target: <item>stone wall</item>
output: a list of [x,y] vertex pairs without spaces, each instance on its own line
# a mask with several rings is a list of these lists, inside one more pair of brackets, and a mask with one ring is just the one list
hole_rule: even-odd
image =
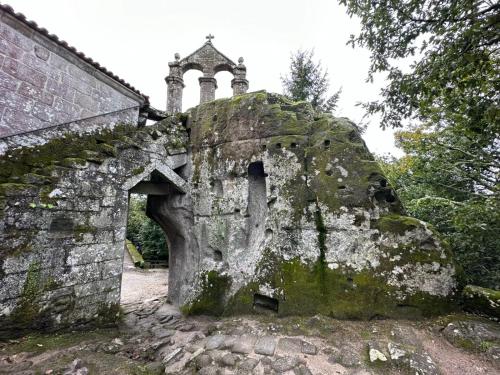
[[134,107],[138,108],[145,102],[144,98],[110,77],[75,54],[10,14],[2,8],[0,12],[0,137],[15,134]]
[[91,135],[66,134],[37,146],[10,149],[0,159],[0,336],[22,331],[29,328],[48,329],[92,323],[115,321],[118,311],[129,189],[152,174],[173,186],[174,194],[181,194],[185,181],[172,170],[185,164],[184,149],[185,133],[174,117],[140,131],[134,124],[118,126],[110,130],[102,129]]

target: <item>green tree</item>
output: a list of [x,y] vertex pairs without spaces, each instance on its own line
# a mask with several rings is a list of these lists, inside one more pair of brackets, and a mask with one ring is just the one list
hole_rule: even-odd
[[328,71],[322,68],[321,63],[314,61],[314,50],[299,50],[290,56],[290,62],[289,73],[281,78],[282,83],[285,95],[295,101],[309,101],[315,109],[324,112],[333,112],[335,109],[342,89],[340,89],[332,95],[328,97],[329,87]]
[[[379,72],[387,73],[389,83],[382,91],[382,100],[365,104],[369,114],[381,113],[383,126],[400,127],[404,119],[418,119],[440,127],[461,125],[463,131],[491,133],[498,129],[499,56],[498,51],[500,39],[499,26],[500,19],[498,2],[481,0],[438,0],[338,0],[348,8],[348,15],[360,17],[362,31],[356,36],[351,36],[350,44],[368,48],[371,53],[371,65],[369,71],[369,79],[373,79],[373,74]],[[414,59],[405,73],[399,65],[401,59]]]
[[500,141],[499,100],[500,84],[499,43],[500,5],[494,1],[450,0],[339,0],[347,9],[349,15],[359,17],[361,24],[360,34],[351,36],[350,44],[367,48],[371,54],[371,63],[368,74],[369,82],[377,72],[386,74],[388,83],[382,90],[380,100],[364,104],[368,115],[381,114],[381,126],[398,128],[406,124],[406,130],[397,133],[397,142],[406,154],[402,159],[384,160],[384,169],[410,214],[434,224],[447,238],[464,270],[466,282],[496,288],[500,288],[500,243],[498,236],[500,229],[499,203]]
[[464,168],[464,155],[460,150],[450,155],[450,149],[446,147],[440,148],[434,145],[445,141],[455,148],[464,147],[463,139],[450,137],[454,134],[447,129],[442,131],[426,132],[419,128],[408,131],[396,132],[397,143],[407,154],[399,159],[387,158],[381,160],[382,167],[391,184],[396,190],[409,214],[434,225],[443,235],[454,251],[456,262],[463,268],[464,282],[496,289],[500,289],[500,241],[498,237],[500,230],[500,202],[495,184],[481,177],[475,178],[479,168]]
[[160,226],[146,215],[146,196],[134,194],[130,196],[127,230],[127,238],[134,243],[143,256],[145,260],[168,260],[168,249],[164,232]]

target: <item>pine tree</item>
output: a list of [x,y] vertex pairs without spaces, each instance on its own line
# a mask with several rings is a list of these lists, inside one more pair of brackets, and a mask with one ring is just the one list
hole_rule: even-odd
[[314,54],[314,50],[299,50],[291,54],[290,61],[289,73],[283,77],[281,79],[285,95],[291,99],[297,101],[309,101],[315,109],[324,112],[334,112],[341,92],[341,88],[331,96],[328,96],[329,88],[328,70],[323,70],[320,62],[315,62],[313,58]]

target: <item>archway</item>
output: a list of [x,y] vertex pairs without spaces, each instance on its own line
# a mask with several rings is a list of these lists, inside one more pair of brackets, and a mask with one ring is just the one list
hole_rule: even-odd
[[[156,165],[134,178],[126,184],[128,190],[130,210],[130,196],[138,194],[146,197],[145,208],[145,215],[160,227],[165,239],[168,250],[169,267],[168,271],[159,269],[142,269],[134,267],[134,270],[127,269],[127,258],[129,254],[129,248],[125,249],[124,265],[122,277],[122,304],[141,302],[143,299],[158,298],[174,295],[168,299],[176,303],[179,289],[183,282],[182,274],[186,271],[178,266],[184,263],[182,258],[179,262],[179,257],[183,257],[186,250],[184,227],[193,224],[185,222],[179,212],[185,211],[185,193],[182,183],[186,182],[179,175],[182,166],[175,170],[163,165]],[[166,284],[171,285],[169,289]],[[130,260],[128,264],[130,268]]]
[[183,92],[182,111],[184,112],[188,109],[196,106],[200,103],[200,99],[199,78],[203,76],[203,74],[200,70],[192,69],[183,74],[183,79],[185,86]]
[[231,96],[233,95],[233,91],[231,87],[231,82],[234,76],[231,73],[227,71],[221,71],[214,76],[217,80],[217,89],[215,93],[215,99],[232,97]]

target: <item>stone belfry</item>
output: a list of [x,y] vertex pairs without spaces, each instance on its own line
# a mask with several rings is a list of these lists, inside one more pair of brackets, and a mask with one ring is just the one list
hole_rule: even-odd
[[213,36],[210,34],[206,37],[207,42],[197,50],[185,58],[181,59],[178,53],[175,54],[175,61],[169,63],[169,74],[165,79],[168,87],[167,102],[167,113],[176,113],[182,111],[182,94],[184,86],[183,76],[186,71],[193,69],[199,70],[203,72],[203,76],[199,77],[200,89],[200,104],[214,100],[217,87],[217,82],[214,76],[221,71],[227,71],[233,74],[234,77],[231,82],[231,86],[233,90],[233,95],[238,95],[247,92],[248,88],[248,81],[246,78],[246,69],[241,56],[238,60],[238,64],[236,64],[215,48],[212,43]]

